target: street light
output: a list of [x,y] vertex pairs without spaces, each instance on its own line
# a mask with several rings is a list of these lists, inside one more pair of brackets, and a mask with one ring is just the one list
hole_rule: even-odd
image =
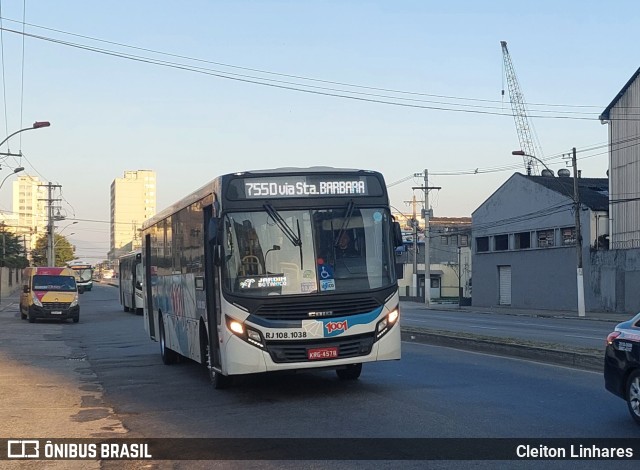
[[[554,172],[550,169],[548,167],[542,160],[537,157],[525,153],[524,151],[520,150],[514,150],[516,151],[512,151],[512,155],[521,156],[530,158],[534,159],[540,163],[544,166],[544,168],[553,173]],[[531,168],[530,163],[527,168],[527,171],[528,175],[531,175]]]
[[[54,247],[55,246],[63,239],[68,241],[68,237],[75,235],[75,232],[73,232],[64,237],[62,236],[54,243]],[[59,232],[58,235],[60,235]]]
[[[55,266],[55,250],[58,241],[55,241],[55,226],[52,226],[53,232],[52,236],[51,251],[51,258],[49,263],[51,266]],[[78,223],[78,221],[75,221],[71,223],[62,228],[58,233],[60,236],[62,232],[70,226]],[[74,234],[76,233],[72,233],[67,236],[75,235]]]
[[77,222],[79,221],[75,221],[71,223],[62,228],[58,233],[59,234],[60,234],[66,229],[72,225],[79,223]]
[[[569,196],[573,201],[575,224],[576,251],[577,277],[577,304],[578,316],[585,317],[584,286],[583,271],[582,248],[581,223],[580,218],[580,209],[581,205],[578,187],[578,177],[576,151],[575,146],[572,150],[573,182],[573,197]],[[512,155],[524,156],[535,159],[543,165],[547,170],[551,171],[543,161],[533,155],[529,155],[521,150],[512,151]]]
[[13,173],[11,173],[6,176],[5,177],[0,184],[0,188],[2,187],[7,178],[9,178],[12,174],[16,174],[22,171],[24,171],[24,167],[18,167],[13,170]]
[[6,142],[13,136],[19,133],[29,130],[37,129],[50,126],[50,122],[48,121],[36,121],[32,126],[27,128],[21,129],[13,133],[8,136],[1,142],[0,141],[0,146],[1,146]]

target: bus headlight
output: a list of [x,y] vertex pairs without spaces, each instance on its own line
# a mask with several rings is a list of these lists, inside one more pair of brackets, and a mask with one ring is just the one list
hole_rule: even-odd
[[261,334],[257,331],[250,328],[246,328],[247,334],[247,336],[246,340],[251,344],[260,348],[264,348],[264,345]]
[[227,320],[227,324],[231,332],[232,332],[238,336],[244,336],[244,328],[242,323],[232,319],[228,318]]
[[397,321],[399,317],[399,306],[398,306],[378,322],[376,329],[376,340],[379,339],[387,333],[393,326]]
[[236,336],[245,341],[255,346],[260,348],[264,348],[264,342],[260,333],[260,332],[251,328],[246,326],[244,323],[226,316],[226,321],[228,329]]
[[76,296],[72,302],[71,301],[70,307],[74,307],[78,305],[78,301],[79,299],[77,295]]

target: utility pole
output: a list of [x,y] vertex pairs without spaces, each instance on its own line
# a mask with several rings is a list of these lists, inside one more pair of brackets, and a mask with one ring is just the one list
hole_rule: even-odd
[[459,240],[460,236],[459,233],[457,237],[458,239],[458,248],[457,246],[458,254],[458,301],[459,309],[461,306],[462,293],[461,280],[462,271],[461,260],[461,249],[460,242]]
[[1,303],[2,295],[2,272],[5,264],[6,248],[6,241],[5,230],[6,230],[4,221],[1,222],[2,232],[2,240],[3,246],[2,251],[3,249],[2,256],[2,261],[0,264],[0,301]]
[[54,207],[53,203],[61,199],[53,199],[53,192],[55,188],[61,188],[61,185],[55,185],[50,182],[46,185],[40,185],[48,188],[48,196],[45,200],[47,203],[47,213],[48,217],[47,230],[48,241],[47,254],[47,266],[51,267],[55,267],[55,222],[57,219],[54,213]]
[[412,280],[414,291],[414,296],[418,296],[417,268],[417,255],[418,251],[417,247],[418,229],[418,222],[416,214],[416,200],[415,195],[413,195],[412,202],[413,208],[411,224],[413,229],[413,276]]
[[425,247],[425,295],[424,299],[426,307],[430,307],[430,245],[429,222],[431,213],[429,207],[428,193],[430,189],[441,189],[441,187],[429,187],[428,182],[428,170],[425,168],[423,175],[417,173],[413,176],[424,176],[424,186],[420,187],[414,187],[411,189],[422,189],[424,192],[424,196],[423,217],[425,221],[424,233]]
[[573,181],[574,203],[575,229],[576,244],[577,272],[577,300],[578,314],[581,318],[585,316],[584,287],[582,249],[581,223],[580,216],[581,206],[578,185],[578,176],[576,152],[575,146],[572,150]]
[[413,201],[403,201],[406,203],[412,203],[412,217],[410,223],[412,229],[413,243],[413,262],[412,285],[412,296],[417,297],[418,295],[417,254],[417,240],[419,224],[417,219],[416,208],[416,198],[414,194],[412,200]]

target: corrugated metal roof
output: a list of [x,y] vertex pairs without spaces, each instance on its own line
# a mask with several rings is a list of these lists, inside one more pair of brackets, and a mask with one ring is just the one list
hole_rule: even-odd
[[[593,210],[600,211],[607,211],[609,199],[608,182],[608,178],[578,178],[578,191],[581,204],[582,204]],[[536,183],[540,184],[573,200],[573,191],[574,177],[558,177],[536,176],[522,175],[526,178]]]
[[640,67],[632,76],[615,97],[612,101],[605,109],[599,117],[600,121],[609,120],[609,115],[610,111],[616,104],[619,100],[625,93],[626,91],[640,74]]

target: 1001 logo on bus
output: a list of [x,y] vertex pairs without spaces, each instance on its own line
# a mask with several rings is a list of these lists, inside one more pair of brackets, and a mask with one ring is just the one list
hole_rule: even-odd
[[326,331],[327,329],[327,334],[331,334],[335,331],[339,331],[340,330],[345,331],[348,329],[348,325],[347,320],[342,320],[344,321],[336,322],[327,322],[325,325]]

